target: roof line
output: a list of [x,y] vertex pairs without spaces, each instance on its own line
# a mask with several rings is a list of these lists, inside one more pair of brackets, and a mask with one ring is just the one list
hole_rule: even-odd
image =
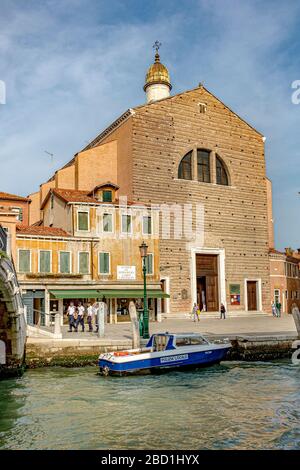
[[149,103],[145,103],[136,107],[133,108],[133,111],[137,110],[144,107],[151,106],[166,100],[171,100],[174,98],[199,89],[202,88],[208,93],[220,102],[226,108],[240,119],[249,127],[257,133],[262,137],[264,137],[264,135],[250,124],[243,118],[237,113],[234,111],[219,98],[205,87],[202,84],[194,88],[187,90],[184,91],[171,96],[166,97]]
[[82,152],[88,150],[96,146],[103,138],[107,136],[117,128],[125,121],[131,116],[134,114],[134,110],[130,108],[122,114],[105,129],[94,139],[87,146],[80,151]]

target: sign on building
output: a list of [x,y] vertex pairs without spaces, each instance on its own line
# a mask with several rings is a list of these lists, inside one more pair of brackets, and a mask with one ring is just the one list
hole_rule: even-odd
[[240,284],[230,284],[230,304],[233,305],[240,305]]
[[124,266],[118,265],[117,268],[117,279],[120,280],[135,280],[136,278],[136,267],[134,266]]

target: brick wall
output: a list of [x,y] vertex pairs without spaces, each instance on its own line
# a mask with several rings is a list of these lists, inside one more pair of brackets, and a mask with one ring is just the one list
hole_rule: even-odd
[[[205,211],[205,231],[204,246],[208,248],[225,248],[225,255],[227,302],[229,302],[229,283],[241,284],[241,306],[236,308],[244,309],[244,279],[262,279],[262,304],[264,310],[270,310],[270,284],[269,277],[267,191],[265,168],[264,145],[262,136],[248,125],[223,104],[203,88],[198,89],[136,109],[133,119],[133,198],[138,201],[164,203],[203,203]],[[160,240],[161,266],[171,266],[162,273],[170,277],[171,289],[171,311],[189,311],[192,305],[191,290],[191,257],[183,240]],[[195,147],[216,151],[224,161],[230,172],[231,186],[227,187],[223,186],[177,179],[179,162],[186,152]],[[204,115],[199,113],[198,102],[207,103],[207,111]],[[181,299],[182,288],[188,291],[187,299]]]

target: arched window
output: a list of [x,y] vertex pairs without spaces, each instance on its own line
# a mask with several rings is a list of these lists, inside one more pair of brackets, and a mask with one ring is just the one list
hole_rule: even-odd
[[210,173],[210,152],[206,150],[201,149],[197,149],[197,165],[198,181],[202,182],[209,183],[211,182]]
[[216,155],[216,183],[220,185],[229,185],[227,172],[224,164],[220,157]]
[[180,179],[184,179],[191,180],[192,178],[192,151],[190,151],[183,157],[179,165],[178,174],[178,178]]

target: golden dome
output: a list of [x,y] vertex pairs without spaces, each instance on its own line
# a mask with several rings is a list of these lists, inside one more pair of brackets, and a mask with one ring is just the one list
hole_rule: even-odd
[[160,61],[160,57],[158,53],[159,52],[156,52],[155,57],[155,62],[149,68],[147,72],[145,80],[144,91],[151,85],[154,84],[164,84],[168,86],[171,91],[172,87],[170,81],[170,76],[168,70]]

